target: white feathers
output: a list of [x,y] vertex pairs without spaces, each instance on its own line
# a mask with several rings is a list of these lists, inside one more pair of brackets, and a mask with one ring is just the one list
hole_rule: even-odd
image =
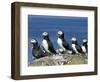
[[72,47],[75,52],[78,53],[78,52],[75,46],[77,45],[73,44],[72,43]]
[[62,42],[62,41],[59,37],[57,41],[57,42],[60,47],[65,51],[66,49],[63,47]]
[[82,46],[82,50],[85,54],[86,53],[86,49],[85,46]]
[[47,52],[50,53],[50,51],[48,49],[48,44],[46,40],[43,40],[42,43],[42,45]]

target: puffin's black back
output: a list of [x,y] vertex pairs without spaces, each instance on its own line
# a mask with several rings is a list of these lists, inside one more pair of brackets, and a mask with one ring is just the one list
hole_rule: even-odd
[[83,53],[81,46],[77,43],[75,47],[76,47],[76,48],[79,53]]
[[86,41],[84,44],[83,42],[83,46],[85,46],[86,50],[87,53],[88,51],[88,46]]

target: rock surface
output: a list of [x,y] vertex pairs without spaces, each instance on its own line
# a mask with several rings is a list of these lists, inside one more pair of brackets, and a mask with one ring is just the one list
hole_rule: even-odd
[[85,54],[72,54],[74,55],[68,54],[63,54],[59,55],[53,56],[48,56],[38,59],[33,60],[32,62],[27,65],[30,66],[48,66],[61,65],[74,65],[83,64],[87,64],[88,62],[87,63],[87,58]]

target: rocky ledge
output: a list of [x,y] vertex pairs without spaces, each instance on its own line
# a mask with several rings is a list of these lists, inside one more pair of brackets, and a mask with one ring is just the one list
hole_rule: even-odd
[[83,64],[87,64],[88,63],[87,60],[88,59],[86,55],[87,54],[72,54],[74,55],[68,54],[62,54],[60,55],[48,56],[40,58],[41,59],[36,59],[32,61],[32,62],[27,65],[30,66],[48,66],[61,65],[74,65]]

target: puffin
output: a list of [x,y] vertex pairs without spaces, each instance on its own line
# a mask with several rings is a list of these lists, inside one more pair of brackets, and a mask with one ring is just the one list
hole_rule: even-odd
[[50,54],[52,55],[56,55],[57,54],[50,39],[49,36],[48,32],[43,32],[42,34],[43,40],[42,41],[42,45],[45,51]]
[[62,48],[64,52],[66,51],[71,54],[75,53],[73,49],[71,47],[67,42],[64,37],[64,32],[60,30],[60,31],[57,32],[57,36],[58,36],[57,42],[60,48]]
[[32,52],[33,58],[37,59],[45,56],[45,54],[41,46],[42,45],[39,45],[37,40],[34,38],[32,40],[31,38],[30,44],[32,44]]
[[87,41],[88,40],[84,39],[83,39],[82,43],[83,41],[82,45],[82,49],[84,53],[87,53],[88,51],[88,46]]
[[81,46],[79,45],[76,38],[74,37],[72,37],[71,41],[73,50],[74,50],[76,54],[81,53],[83,53]]

